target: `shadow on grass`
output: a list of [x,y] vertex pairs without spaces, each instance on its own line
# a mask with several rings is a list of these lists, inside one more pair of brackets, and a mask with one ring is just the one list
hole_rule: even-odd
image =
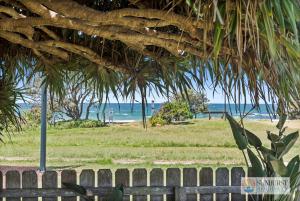
[[173,122],[169,125],[191,125],[196,123],[189,121],[175,121],[177,122]]
[[51,166],[47,167],[47,170],[60,170],[69,169],[73,169],[81,167],[83,165],[67,165],[65,166]]

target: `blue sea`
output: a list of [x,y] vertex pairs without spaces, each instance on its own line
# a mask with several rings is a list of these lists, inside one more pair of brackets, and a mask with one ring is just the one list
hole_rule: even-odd
[[[114,121],[138,121],[142,120],[142,115],[141,104],[137,103],[133,104],[127,103],[107,103],[106,107],[104,111],[106,122],[109,118],[109,116],[112,116]],[[262,103],[259,110],[252,110],[252,105],[249,104],[237,106],[234,104],[226,104],[226,111],[231,113],[234,116],[239,116],[247,113],[246,118],[251,119],[270,119],[270,118],[274,119],[277,118],[273,115],[274,111],[269,107],[269,112],[271,109],[271,114],[268,113],[268,106]],[[97,106],[93,106],[90,111],[89,119],[97,119],[97,114],[99,114],[99,118],[103,121],[103,112],[102,114],[103,104],[98,111]],[[146,115],[149,118],[156,111],[161,107],[162,103],[157,103],[153,104],[147,104]],[[225,111],[225,104],[219,103],[212,103],[207,105],[210,112],[219,111]],[[32,106],[29,104],[24,104],[20,104],[21,111],[25,112],[29,110]],[[203,114],[199,113],[201,114],[197,114],[197,118],[209,118],[209,114]],[[219,118],[223,115],[219,114],[211,114],[211,117]],[[82,113],[82,118],[85,118],[85,112]],[[88,105],[84,105],[84,111],[86,107]],[[63,116],[64,119],[67,119],[67,117]],[[56,114],[60,117],[61,115]]]

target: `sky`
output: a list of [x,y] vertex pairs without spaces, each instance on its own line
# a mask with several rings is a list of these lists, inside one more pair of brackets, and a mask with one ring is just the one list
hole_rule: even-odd
[[[224,95],[220,89],[217,89],[217,91],[213,92],[213,89],[206,87],[204,92],[209,100],[209,103],[224,103]],[[155,103],[162,103],[167,101],[166,97],[162,97],[154,94],[155,95],[147,96],[147,101],[149,102],[153,100],[154,100]],[[112,103],[117,103],[117,101],[112,94],[109,94],[109,102]],[[124,100],[120,99],[119,102],[122,103],[128,103],[131,101],[129,100]],[[136,101],[140,101],[141,99],[141,97],[137,92],[136,97]],[[247,95],[246,99],[248,104],[249,102],[250,104],[250,99]],[[244,101],[243,99],[242,102]]]
[[[221,89],[217,87],[215,91],[210,86],[206,85],[205,88],[204,92],[209,100],[209,103],[224,103],[224,94]],[[151,102],[153,99],[155,103],[163,103],[167,101],[167,98],[156,94],[151,94],[153,95],[147,96],[147,101],[150,102]],[[122,96],[119,96],[119,100],[116,99],[111,92],[110,94],[109,92],[109,102],[112,103],[118,103],[118,100],[120,104],[121,103],[129,103],[132,101],[130,100],[125,100],[121,98],[120,97]],[[136,102],[140,102],[141,101],[141,97],[139,93],[136,93],[136,97],[135,98]],[[248,96],[246,97],[247,103],[250,103],[250,97]],[[241,102],[244,102],[244,99],[242,99]],[[22,85],[18,86],[21,87],[21,86]],[[23,102],[22,100],[21,102]]]
[[[219,103],[223,104],[224,102],[224,94],[220,87],[217,87],[214,91],[212,86],[211,88],[211,84],[213,84],[209,81],[205,84],[204,88],[204,92],[209,100],[209,103]],[[151,94],[151,96],[148,95],[147,97],[147,101],[150,102],[151,102],[153,99],[155,103],[163,103],[167,101],[167,98],[156,94]],[[110,93],[109,96],[109,102],[112,103],[121,103],[129,103],[132,101],[130,100],[125,100],[121,98],[120,97],[122,96],[119,96],[119,100],[118,100],[114,97],[112,93]],[[141,101],[141,97],[139,93],[136,93],[136,97],[135,98],[136,102],[140,102]],[[246,97],[246,102],[249,103],[250,103],[250,98],[248,94]],[[243,97],[241,100],[241,103],[245,102],[244,101]],[[22,83],[19,83],[21,88]],[[259,102],[263,103],[265,102],[261,101]]]

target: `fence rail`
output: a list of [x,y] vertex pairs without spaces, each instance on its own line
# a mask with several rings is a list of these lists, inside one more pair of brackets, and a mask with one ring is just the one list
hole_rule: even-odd
[[64,170],[60,172],[52,171],[48,171],[41,175],[34,171],[26,171],[22,172],[14,171],[9,171],[4,174],[0,172],[0,201],[5,197],[7,201],[20,201],[22,196],[22,201],[37,200],[41,196],[43,201],[56,201],[59,196],[62,201],[76,201],[78,195],[70,190],[62,187],[62,182],[77,183],[87,188],[87,195],[103,201],[112,190],[114,186],[121,184],[125,185],[124,194],[124,201],[129,201],[131,196],[133,201],[165,201],[196,201],[200,196],[200,201],[242,201],[246,200],[246,196],[240,194],[240,187],[241,177],[245,176],[244,168],[234,167],[229,170],[226,168],[219,168],[214,171],[212,168],[202,168],[200,171],[195,168],[170,168],[165,170],[157,168],[148,171],[145,169],[134,169],[132,172],[127,169],[118,169],[114,172],[108,169],[101,169],[96,172],[93,170],[84,170],[80,172],[73,170]]

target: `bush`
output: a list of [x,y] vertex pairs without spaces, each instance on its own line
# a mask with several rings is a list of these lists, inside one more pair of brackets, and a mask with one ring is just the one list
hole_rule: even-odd
[[30,124],[39,125],[41,121],[41,112],[40,108],[36,107],[32,107],[27,113],[26,111],[24,116],[25,116],[26,123]]
[[167,124],[167,122],[163,119],[161,118],[163,117],[157,116],[153,116],[149,119],[151,126],[155,127],[153,126],[161,126]]
[[64,121],[56,122],[58,123],[54,126],[57,128],[65,129],[78,128],[90,128],[103,127],[106,125],[102,122],[97,120],[66,120],[68,121]]
[[190,111],[194,114],[195,118],[198,113],[204,112],[208,111],[208,104],[209,100],[204,93],[200,91],[200,92],[192,90],[188,90],[186,95],[184,97],[183,93],[182,95],[178,94],[171,98],[174,100],[179,101],[188,102]]
[[99,120],[100,121],[96,120],[83,120],[85,121],[80,121],[81,123],[79,125],[80,128],[87,128],[102,127],[106,125],[101,121]]
[[188,103],[183,101],[173,101],[175,102],[171,102],[163,104],[159,111],[154,114],[150,119],[150,124],[153,126],[159,125],[169,124],[173,121],[183,121],[187,119],[191,119],[193,116],[193,115],[190,110]]
[[[27,111],[24,113],[25,127],[30,128],[35,128],[40,126],[41,122],[41,108],[37,106],[33,106],[29,111]],[[53,116],[52,117],[52,113],[48,112],[47,113],[47,121],[49,124]]]

